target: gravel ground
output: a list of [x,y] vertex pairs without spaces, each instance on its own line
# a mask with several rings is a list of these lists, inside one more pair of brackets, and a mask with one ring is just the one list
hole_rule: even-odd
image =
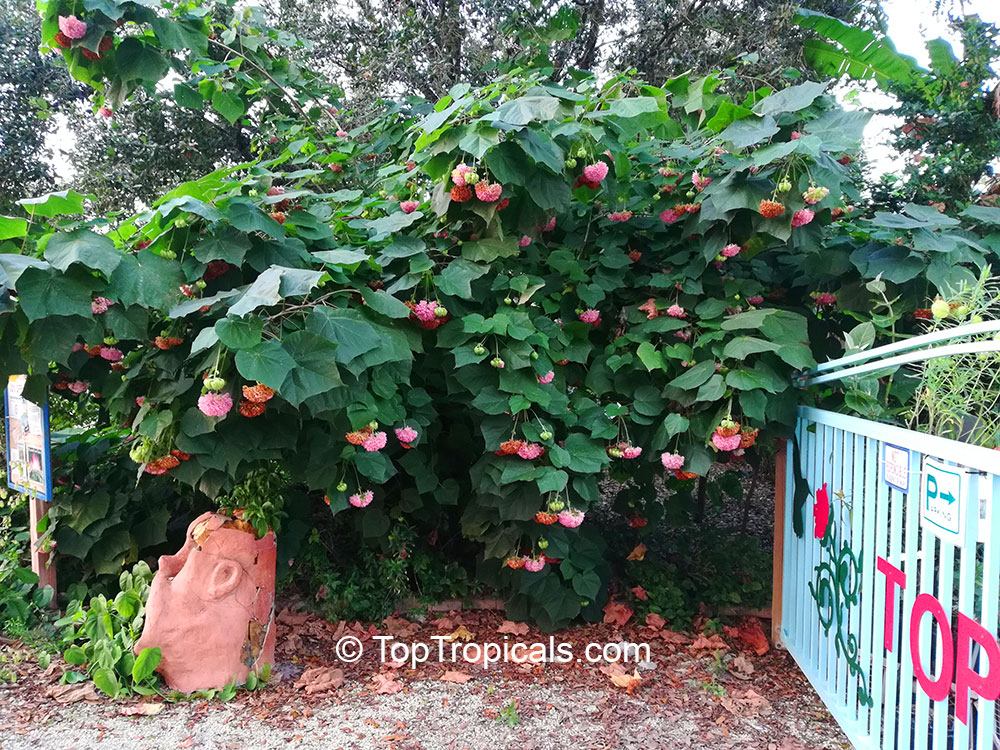
[[[255,700],[235,700],[227,704],[213,703],[168,705],[154,717],[127,717],[119,714],[120,705],[108,703],[67,705],[40,723],[19,730],[5,729],[0,736],[1,750],[76,750],[95,747],[148,749],[201,748],[208,750],[235,750],[245,748],[386,748],[436,750],[586,750],[602,748],[657,748],[683,750],[690,748],[800,750],[847,747],[812,696],[800,696],[776,708],[766,721],[743,717],[730,726],[721,721],[705,721],[699,712],[688,710],[681,690],[675,700],[654,707],[642,700],[599,691],[547,686],[507,685],[477,681],[466,685],[413,682],[405,692],[393,695],[366,695],[357,687],[308,706],[284,705],[266,706]],[[508,704],[516,696],[520,723],[512,727],[495,718],[499,709]],[[17,713],[17,701],[0,704],[0,725]]]

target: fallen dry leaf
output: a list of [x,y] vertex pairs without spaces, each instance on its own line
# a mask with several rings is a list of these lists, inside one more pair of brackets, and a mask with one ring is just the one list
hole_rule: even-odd
[[653,613],[648,613],[645,620],[646,625],[654,630],[660,630],[665,626],[666,622],[659,614]]
[[338,689],[345,683],[343,669],[328,667],[318,667],[305,670],[293,686],[297,689],[304,689],[307,694],[313,694]]
[[740,679],[749,679],[754,671],[754,666],[744,655],[740,654],[735,657],[728,665],[729,670],[732,675]]
[[138,703],[140,704],[122,707],[119,712],[122,716],[152,716],[158,714],[164,707],[164,703]]
[[54,699],[57,703],[64,704],[74,703],[80,701],[99,701],[99,696],[92,682],[61,685],[53,685],[48,687],[45,692],[46,696]]
[[442,618],[435,620],[433,624],[434,624],[437,630],[442,631],[450,631],[454,629],[455,625],[452,619],[448,617],[442,617]]
[[463,684],[467,682],[471,679],[471,675],[461,672],[453,670],[446,670],[440,679],[440,681]]
[[405,688],[403,684],[395,680],[395,675],[390,672],[375,675],[373,679],[374,683],[374,687],[373,692],[377,694],[394,694],[399,692]]
[[728,646],[719,635],[714,635],[707,637],[700,634],[690,646],[690,650],[727,650]]
[[677,632],[666,630],[662,630],[656,635],[661,639],[668,644],[682,645],[691,643],[692,639],[688,636]]
[[634,547],[634,548],[626,558],[627,561],[643,561],[647,549],[644,544],[640,543]]
[[471,641],[475,638],[475,634],[466,629],[464,625],[460,625],[456,630],[446,636],[445,635],[445,640],[451,641],[460,640],[467,642]]
[[770,714],[772,710],[771,703],[752,689],[748,689],[744,692],[734,691],[732,695],[728,695],[719,702],[736,717],[747,718]]
[[642,601],[648,601],[648,594],[642,587],[637,585],[632,588],[631,590],[633,594],[638,599]]
[[629,695],[633,694],[642,681],[642,679],[639,674],[637,669],[631,674],[626,673],[611,675],[610,678],[613,684],[619,687],[624,688]]
[[496,632],[504,634],[525,635],[529,633],[529,626],[525,623],[517,623],[505,620],[498,628]]
[[419,625],[400,617],[388,616],[383,623],[388,634],[398,638],[408,639],[419,630]]
[[622,603],[609,602],[604,608],[605,617],[603,621],[606,623],[613,623],[619,626],[624,626],[633,614],[633,610]]

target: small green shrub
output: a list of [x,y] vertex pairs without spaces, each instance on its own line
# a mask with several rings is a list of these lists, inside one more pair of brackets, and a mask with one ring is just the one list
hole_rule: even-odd
[[125,696],[133,694],[148,695],[157,693],[158,678],[153,674],[161,659],[160,648],[144,648],[137,657],[133,652],[133,647],[142,630],[146,603],[153,574],[146,562],[139,562],[132,570],[123,572],[120,577],[120,592],[111,600],[102,595],[93,597],[86,608],[79,599],[70,603],[66,616],[57,622],[57,626],[66,626],[65,641],[72,644],[63,652],[66,663],[80,667],[83,671],[67,671],[63,677],[64,684],[83,681],[89,676],[100,690],[112,697]]

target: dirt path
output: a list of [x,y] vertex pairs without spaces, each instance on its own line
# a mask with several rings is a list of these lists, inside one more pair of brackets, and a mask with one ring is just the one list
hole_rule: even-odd
[[[61,705],[45,694],[59,678],[57,667],[45,673],[21,652],[8,648],[8,663],[17,675],[16,684],[0,689],[0,750],[72,750],[107,747],[130,750],[280,748],[322,748],[408,750],[534,750],[661,749],[833,750],[850,747],[788,655],[774,650],[760,656],[745,647],[736,629],[705,640],[645,627],[583,626],[559,632],[556,637],[575,646],[585,643],[649,642],[652,659],[624,670],[606,663],[541,664],[526,662],[494,665],[426,663],[413,670],[408,665],[381,663],[371,636],[378,632],[415,643],[462,625],[479,640],[500,640],[511,624],[492,613],[467,613],[422,623],[393,618],[379,627],[333,625],[310,615],[282,613],[276,679],[264,690],[239,692],[231,702],[160,703],[161,699],[83,702]],[[368,635],[366,656],[357,664],[345,665],[333,660],[333,644],[344,632]],[[323,690],[315,676],[333,676],[337,688]],[[541,633],[529,632],[514,636],[524,642],[543,640]],[[156,711],[153,716],[126,716],[135,711]]]

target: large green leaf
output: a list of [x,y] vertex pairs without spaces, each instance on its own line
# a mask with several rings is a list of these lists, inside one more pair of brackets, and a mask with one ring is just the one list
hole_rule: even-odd
[[797,112],[807,107],[828,88],[829,83],[807,81],[807,82],[783,89],[764,98],[755,105],[754,110],[757,114],[764,116],[769,115],[774,115],[786,112]]
[[471,283],[489,272],[489,266],[473,263],[464,258],[458,258],[450,263],[441,274],[435,277],[435,283],[442,294],[457,296],[467,300],[472,299]]
[[27,234],[27,221],[24,219],[0,215],[0,241],[15,238],[22,237]]
[[104,295],[128,306],[138,304],[144,307],[167,311],[182,298],[178,288],[185,282],[178,263],[164,258],[144,248],[137,256],[122,254],[121,261],[112,274]]
[[247,232],[259,231],[277,239],[285,238],[285,231],[282,225],[251,202],[241,199],[231,199],[222,211],[234,228]]
[[280,342],[272,339],[261,343],[252,349],[239,351],[234,359],[238,371],[245,378],[252,381],[258,381],[279,392],[289,373],[296,365],[295,359],[285,350]]
[[22,199],[17,201],[30,214],[49,218],[59,215],[77,215],[83,213],[83,200],[88,199],[93,200],[95,196],[76,193],[72,189],[50,193],[39,197]]
[[728,142],[735,148],[740,149],[753,145],[769,138],[780,131],[774,118],[769,115],[764,117],[749,117],[737,120],[724,129],[720,134],[720,140]]
[[251,246],[250,241],[245,233],[227,227],[214,234],[206,237],[194,246],[192,253],[197,260],[207,263],[213,260],[222,260],[235,265],[241,265],[247,252]]
[[249,286],[240,299],[230,307],[229,314],[236,316],[243,316],[261,307],[273,306],[281,301],[280,291],[282,270],[277,267],[271,267],[259,275],[253,284]]
[[335,360],[337,346],[327,339],[309,331],[297,331],[284,338],[282,345],[285,351],[294,361],[294,365],[287,374],[279,390],[280,395],[295,407],[307,399],[343,384]]
[[908,83],[917,71],[917,65],[913,58],[899,54],[890,40],[875,33],[821,13],[800,8],[793,20],[795,24],[814,31],[830,40],[834,44],[818,39],[807,39],[803,45],[803,54],[807,62],[821,74],[838,77],[844,75],[858,79],[874,78],[904,84]]
[[116,248],[111,239],[103,235],[99,235],[83,228],[56,234],[49,240],[45,250],[44,256],[57,270],[64,271],[73,263],[79,263],[89,268],[100,271],[109,277],[121,262],[124,254]]
[[560,103],[557,98],[546,96],[525,96],[505,103],[492,112],[480,119],[491,122],[501,122],[508,125],[519,126],[527,125],[533,121],[546,121],[554,119],[559,111]]
[[716,363],[712,360],[706,360],[695,365],[669,383],[671,387],[689,390],[699,387],[709,379],[716,371]]
[[490,238],[465,242],[462,247],[462,257],[468,261],[489,263],[500,258],[506,258],[516,256],[519,252],[518,242],[513,236],[505,239]]
[[157,83],[167,71],[168,64],[166,60],[152,45],[148,45],[142,42],[140,37],[127,37],[116,47],[114,59],[120,78],[125,81],[139,80],[149,83]]
[[263,326],[263,319],[255,317],[245,319],[228,317],[216,321],[214,328],[219,341],[225,346],[235,350],[252,348],[261,342],[261,337]]
[[30,268],[25,269],[18,279],[16,287],[20,305],[30,322],[49,316],[63,316],[76,315],[87,318],[92,317],[91,306],[91,295],[97,283],[96,279],[82,271],[58,272],[53,269]]
[[306,323],[306,329],[337,345],[333,355],[337,362],[346,363],[380,346],[380,336],[373,325],[366,320],[355,310],[324,307],[316,307],[310,314]]
[[360,289],[365,302],[371,309],[388,317],[393,318],[404,318],[409,317],[411,311],[404,303],[391,295],[383,291],[373,291],[365,286]]

